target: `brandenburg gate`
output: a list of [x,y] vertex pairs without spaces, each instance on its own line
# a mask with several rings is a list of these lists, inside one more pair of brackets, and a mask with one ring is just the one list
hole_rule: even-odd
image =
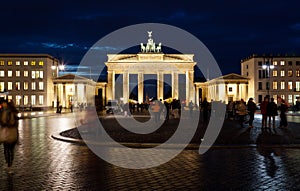
[[193,61],[193,54],[163,54],[161,48],[161,42],[157,46],[152,38],[152,32],[148,32],[148,41],[146,45],[141,42],[141,52],[137,54],[108,54],[108,59],[106,63],[108,75],[107,76],[107,89],[106,96],[107,100],[116,100],[115,89],[115,74],[122,74],[123,78],[123,97],[124,103],[128,102],[130,93],[129,86],[129,74],[137,74],[138,84],[138,102],[142,104],[144,96],[144,74],[153,74],[157,75],[157,99],[163,99],[164,95],[164,74],[171,74],[172,98],[178,99],[179,89],[179,74],[185,74],[185,80],[186,89],[185,93],[186,103],[190,101],[195,102],[194,72],[194,67],[197,63]]

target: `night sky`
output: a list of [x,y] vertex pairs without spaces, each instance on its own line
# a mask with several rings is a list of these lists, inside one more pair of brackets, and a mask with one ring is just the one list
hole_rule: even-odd
[[[185,30],[194,35],[205,44],[214,56],[224,75],[232,72],[240,73],[240,60],[253,54],[293,54],[300,55],[300,1],[252,0],[230,1],[226,0],[210,1],[109,1],[59,1],[55,0],[47,1],[12,1],[1,1],[0,19],[1,23],[0,38],[0,53],[46,53],[62,59],[68,66],[79,64],[83,56],[92,45],[104,36],[120,28],[135,24],[146,23],[160,23],[172,25]],[[145,44],[147,40],[147,34],[145,30]],[[155,41],[155,30],[152,35]]]

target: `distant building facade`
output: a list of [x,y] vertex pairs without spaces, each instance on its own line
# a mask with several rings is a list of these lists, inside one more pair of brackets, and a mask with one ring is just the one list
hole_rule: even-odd
[[300,94],[300,57],[294,56],[272,56],[270,65],[274,65],[271,67],[274,69],[270,69],[268,74],[268,70],[263,68],[265,56],[253,55],[241,61],[241,72],[242,76],[249,78],[249,91],[248,93],[250,97],[254,97],[257,102],[261,103],[264,97],[268,94],[276,99],[278,96],[284,99],[290,104],[296,104],[297,99],[299,102]]
[[3,94],[8,100],[12,100],[17,106],[22,107],[50,107],[53,105],[54,95],[54,88],[53,79],[56,78],[58,74],[56,70],[52,70],[52,65],[58,65],[58,60],[55,58],[47,54],[0,54],[0,92],[7,92]]

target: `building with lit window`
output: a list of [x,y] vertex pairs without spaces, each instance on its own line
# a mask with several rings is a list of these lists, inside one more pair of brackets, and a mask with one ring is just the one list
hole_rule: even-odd
[[50,107],[53,105],[54,95],[54,88],[53,79],[57,77],[58,73],[57,70],[53,70],[52,67],[54,65],[58,66],[58,60],[50,55],[44,54],[0,54],[0,92],[6,92],[6,94],[1,94],[7,96],[6,99],[11,100],[20,108],[34,108],[39,107],[41,108]]
[[294,56],[273,56],[269,57],[256,55],[253,55],[241,61],[241,72],[242,76],[249,78],[249,96],[255,98],[257,102],[261,103],[264,97],[269,94],[270,96],[275,98],[280,97],[286,100],[290,104],[296,104],[296,101],[299,101],[300,97],[300,57]]

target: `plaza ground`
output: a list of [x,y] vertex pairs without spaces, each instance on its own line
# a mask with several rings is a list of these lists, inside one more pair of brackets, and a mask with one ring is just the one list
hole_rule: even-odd
[[[75,127],[74,115],[70,113],[41,115],[33,118],[27,117],[21,119],[19,128],[20,136],[20,143],[16,146],[15,159],[13,166],[14,174],[8,175],[3,167],[4,156],[0,154],[0,190],[300,190],[300,150],[297,144],[277,146],[270,144],[266,147],[245,144],[234,147],[213,147],[201,156],[197,150],[185,150],[168,162],[157,167],[137,170],[123,168],[107,163],[92,152],[89,148],[82,144],[72,143],[53,139],[51,136]],[[126,154],[123,148],[108,148],[108,152],[114,152],[118,157],[121,161]],[[260,134],[259,118],[255,118],[258,127],[250,130],[250,135]],[[278,134],[295,134],[290,128],[286,131],[278,130]],[[240,129],[237,125],[232,131],[245,132],[247,128]],[[0,147],[1,154],[4,148]],[[150,156],[149,161],[154,160]]]

